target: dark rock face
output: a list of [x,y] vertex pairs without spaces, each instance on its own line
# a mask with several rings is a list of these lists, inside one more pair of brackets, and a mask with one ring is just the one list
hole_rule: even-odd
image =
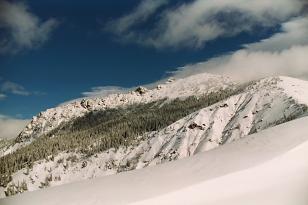
[[148,90],[148,89],[141,86],[137,87],[139,88],[136,88],[135,92],[136,92],[141,95],[145,94]]
[[193,129],[197,128],[201,130],[203,129],[203,127],[195,123],[193,123],[188,126],[189,129]]

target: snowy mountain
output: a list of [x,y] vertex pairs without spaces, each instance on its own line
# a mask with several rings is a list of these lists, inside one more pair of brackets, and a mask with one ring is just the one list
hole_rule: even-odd
[[[9,190],[14,192],[33,191],[49,186],[61,185],[85,179],[89,179],[152,166],[184,158],[219,147],[247,136],[306,115],[308,103],[308,82],[288,77],[270,77],[243,85],[233,82],[225,77],[204,74],[171,81],[152,90],[138,88],[134,93],[111,95],[101,99],[91,99],[75,102],[48,110],[35,117],[32,121],[19,136],[14,144],[3,149],[2,162],[14,160],[24,153],[28,153],[41,141],[40,145],[49,144],[60,138],[68,139],[67,131],[71,132],[88,134],[90,129],[91,140],[99,129],[95,129],[105,122],[93,124],[77,131],[74,125],[78,122],[83,124],[93,118],[95,122],[101,120],[97,116],[87,117],[88,113],[99,112],[105,119],[109,119],[107,109],[120,107],[124,110],[115,110],[111,112],[117,116],[125,116],[132,122],[146,111],[138,112],[139,107],[132,109],[128,105],[140,104],[141,108],[154,109],[150,116],[154,117],[153,113],[161,113],[161,109],[170,112],[169,107],[176,106],[172,113],[166,114],[172,116],[181,109],[189,110],[188,114],[182,113],[168,123],[159,122],[165,125],[151,131],[143,132],[136,137],[131,139],[124,136],[124,142],[118,146],[111,146],[93,153],[83,152],[70,150],[55,152],[42,158],[37,158],[31,166],[21,166],[12,173],[3,191]],[[197,96],[197,100],[184,100],[191,96]],[[209,101],[214,95],[215,99],[210,103],[203,104],[203,101]],[[94,144],[89,144],[91,150],[96,148]],[[181,98],[180,104],[176,99]],[[182,106],[189,103],[189,107]],[[109,123],[107,128],[112,127]]]
[[90,99],[84,99],[76,101],[54,108],[49,109],[34,116],[32,120],[19,135],[16,140],[16,144],[4,153],[0,152],[0,156],[7,154],[21,147],[30,143],[40,136],[58,127],[61,123],[70,121],[78,117],[83,116],[89,112],[108,109],[116,107],[139,103],[148,103],[166,98],[170,99],[183,98],[190,96],[198,96],[212,92],[216,92],[222,89],[232,89],[237,84],[230,79],[230,78],[222,76],[205,73],[203,74],[195,75],[182,79],[175,80],[172,78],[168,79],[164,84],[159,84],[153,89],[149,90],[140,86],[134,91],[124,94],[116,94],[108,95],[107,97]]
[[12,197],[0,200],[0,204],[9,205],[21,204],[28,205],[38,205],[43,203],[47,205],[56,205],[60,204],[71,205],[79,204],[88,205],[101,204],[116,205],[120,204],[141,205],[163,204],[174,205],[197,205],[201,204],[222,205],[228,204],[233,205],[256,205],[260,204],[301,205],[307,205],[307,196],[308,162],[306,157],[308,152],[307,116],[260,132],[210,151],[201,153],[191,157],[165,164],[106,177],[74,183],[35,192],[29,192],[17,197]]

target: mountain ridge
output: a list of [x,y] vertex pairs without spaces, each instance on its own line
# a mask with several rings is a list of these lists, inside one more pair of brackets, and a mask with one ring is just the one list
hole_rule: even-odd
[[18,137],[19,142],[32,136],[37,137],[44,133],[50,131],[59,125],[61,122],[70,120],[76,117],[82,116],[86,113],[97,110],[103,110],[107,108],[112,108],[137,103],[146,103],[165,98],[171,99],[191,96],[193,95],[197,96],[205,93],[217,91],[236,84],[227,77],[205,73],[205,74],[196,75],[181,79],[174,80],[173,78],[168,79],[166,83],[157,85],[156,88],[149,90],[140,86],[134,91],[128,92],[130,93],[113,94],[100,98],[94,98],[78,100],[68,104],[49,109],[40,113],[32,119],[32,120],[20,134]]

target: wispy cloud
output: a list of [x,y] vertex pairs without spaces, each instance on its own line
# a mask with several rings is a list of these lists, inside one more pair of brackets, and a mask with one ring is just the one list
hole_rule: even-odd
[[17,83],[3,79],[0,75],[0,100],[7,98],[7,95],[10,94],[18,95],[23,96],[28,96],[32,95],[39,96],[47,94],[45,92],[37,91],[30,91],[28,90],[23,86]]
[[168,0],[143,0],[135,9],[134,11],[118,19],[112,21],[108,23],[105,29],[110,30],[116,33],[121,34],[126,32],[134,26],[144,22],[162,6],[168,3]]
[[22,86],[16,83],[10,81],[6,81],[1,84],[1,91],[7,93],[11,93],[13,94],[26,96],[30,95],[30,92],[28,91]]
[[5,139],[9,139],[17,137],[18,135],[22,130],[30,121],[31,120],[25,119],[18,119],[0,114],[0,138]]
[[[157,48],[170,47],[202,47],[207,42],[222,37],[234,36],[242,32],[247,32],[251,31],[257,26],[270,27],[285,21],[292,16],[298,14],[302,11],[304,4],[302,0],[282,0],[276,1],[260,0],[256,1],[246,0],[195,0],[191,2],[183,4],[174,8],[167,9],[162,12],[158,21],[150,31],[146,33],[141,33],[132,26],[135,22],[139,23],[139,19],[130,18],[128,26],[121,26],[124,18],[112,22],[118,22],[117,27],[122,28],[113,30],[125,39]],[[127,16],[137,16],[138,9]],[[147,17],[154,13],[145,11]]]
[[25,49],[31,49],[36,48],[40,46],[47,41],[51,33],[57,25],[58,23],[55,19],[51,18],[44,22],[35,15],[31,13],[28,7],[25,3],[17,2],[12,1],[0,0],[0,29],[4,34],[0,42],[0,54],[16,53]]
[[111,94],[123,93],[128,91],[132,88],[126,88],[115,86],[98,86],[100,87],[95,87],[91,88],[91,91],[83,92],[82,95],[86,97],[104,97]]
[[299,45],[303,45],[308,44],[308,16],[302,16],[290,20],[290,21],[286,22],[282,24],[282,32],[278,33],[267,39],[263,40],[260,42],[249,44],[244,47],[248,48],[250,50],[259,50],[274,51],[287,49],[293,46]]
[[4,94],[0,93],[0,101],[6,98],[7,96]]

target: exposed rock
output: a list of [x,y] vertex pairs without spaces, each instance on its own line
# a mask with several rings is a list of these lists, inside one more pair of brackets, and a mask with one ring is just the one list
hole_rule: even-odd
[[141,95],[145,94],[148,90],[147,88],[140,86],[137,88],[136,88],[135,92],[139,93]]
[[94,104],[90,99],[88,101],[87,99],[83,99],[80,103],[83,108],[87,109],[91,109],[92,108]]
[[226,103],[220,106],[222,108],[228,107],[228,104]]
[[193,129],[197,128],[201,130],[203,129],[203,127],[199,125],[194,122],[188,126],[189,129]]
[[87,161],[83,161],[81,167],[81,168],[85,168],[87,165]]
[[175,79],[173,78],[169,78],[166,83],[169,84],[167,83],[171,83],[175,81]]
[[82,107],[86,109],[87,107],[87,103],[86,99],[82,99],[80,103]]

